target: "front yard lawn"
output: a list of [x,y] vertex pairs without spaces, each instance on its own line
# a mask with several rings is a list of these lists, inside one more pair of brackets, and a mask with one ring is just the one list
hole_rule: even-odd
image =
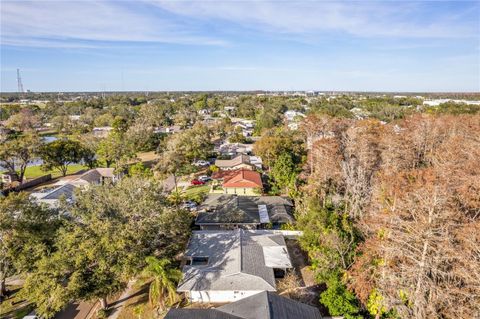
[[206,184],[205,185],[197,186],[191,186],[186,189],[183,194],[188,200],[195,200],[196,198],[205,196],[209,193],[210,189],[210,185]]

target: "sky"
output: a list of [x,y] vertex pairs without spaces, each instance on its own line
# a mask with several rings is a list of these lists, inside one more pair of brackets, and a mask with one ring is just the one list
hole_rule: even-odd
[[0,0],[1,92],[17,91],[16,69],[20,69],[24,88],[33,91],[115,91],[260,90],[373,91],[418,92],[480,92],[480,1],[352,1],[220,0],[162,1],[148,0],[76,1],[68,0],[44,1]]

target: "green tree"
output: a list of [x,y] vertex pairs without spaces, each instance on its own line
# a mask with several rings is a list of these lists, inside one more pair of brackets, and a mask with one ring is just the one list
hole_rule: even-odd
[[286,192],[287,194],[292,195],[294,190],[296,189],[296,182],[298,175],[299,169],[293,160],[291,154],[285,153],[279,156],[275,161],[273,166],[271,170],[271,175],[273,178],[276,186],[280,189]]
[[19,135],[12,138],[8,139],[0,144],[0,164],[11,172],[16,172],[22,184],[24,177],[27,166],[36,158],[38,150],[41,146],[41,142],[38,136],[35,134],[28,133],[24,135]]
[[144,178],[153,176],[153,174],[151,170],[142,163],[140,162],[135,164],[134,164],[129,167],[128,172],[129,176],[134,177],[142,177]]
[[282,115],[281,113],[271,109],[272,108],[264,108],[261,113],[258,114],[256,118],[256,123],[254,131],[256,135],[260,135],[264,130],[276,127],[277,126],[282,122]]
[[167,140],[162,143],[157,151],[159,153],[160,157],[159,161],[155,168],[160,174],[166,177],[167,176],[173,175],[175,187],[177,191],[177,177],[183,174],[193,172],[192,161],[200,159],[206,159],[213,152],[213,145],[211,142],[211,133],[207,126],[197,124],[192,128],[181,133],[170,136]]
[[145,265],[145,258],[154,254],[160,258],[170,259],[180,252],[188,238],[191,219],[188,212],[171,207],[161,192],[161,187],[151,179],[125,178],[118,183],[95,186],[77,194],[75,203],[62,208],[72,214],[71,222],[59,232],[56,242],[57,250],[39,263],[39,269],[33,272],[27,277],[24,288],[26,297],[39,306],[39,314],[50,317],[70,300],[99,300],[103,308],[108,308],[106,298],[122,290],[130,278],[137,275]]
[[117,116],[114,120],[112,124],[112,126],[114,130],[114,132],[118,134],[122,134],[125,133],[128,129],[128,123],[126,119],[120,116]]
[[320,301],[328,308],[330,315],[335,316],[342,316],[346,319],[360,319],[364,318],[361,314],[361,309],[358,301],[355,296],[352,292],[348,291],[344,284],[336,276],[332,276],[327,283],[327,290],[321,293]]
[[142,273],[143,277],[153,280],[152,281],[149,288],[149,299],[151,304],[157,307],[161,310],[163,310],[165,306],[169,306],[180,300],[176,292],[176,285],[180,280],[182,276],[182,272],[179,270],[171,267],[171,262],[167,259],[158,259],[152,256],[150,256],[145,259],[147,264]]
[[125,136],[126,135],[116,132],[112,132],[105,138],[100,141],[98,148],[97,154],[100,159],[104,161],[107,167],[110,167],[114,163],[117,169],[123,165],[129,160],[135,158],[134,146],[130,142]]
[[334,203],[330,198],[322,202],[315,198],[305,198],[305,206],[297,216],[297,227],[305,233],[300,239],[301,247],[307,251],[312,262],[312,267],[315,272],[317,281],[327,285],[327,290],[321,294],[321,302],[328,308],[331,315],[343,315],[347,318],[357,318],[360,311],[359,303],[354,294],[348,291],[343,280],[343,276],[353,263],[356,249],[360,240],[360,235],[353,225],[353,222],[345,211],[344,204],[340,202]]
[[67,172],[69,164],[77,163],[81,162],[83,158],[84,154],[84,150],[79,142],[71,140],[65,139],[60,139],[44,145],[40,148],[40,155],[43,161],[43,168],[48,171],[49,170],[56,169],[60,171],[64,177]]
[[269,168],[273,167],[276,160],[283,154],[290,154],[293,161],[297,164],[301,164],[305,152],[302,141],[294,135],[294,133],[280,129],[273,129],[264,132],[259,140],[254,145],[254,153],[262,158],[263,164]]
[[60,225],[61,221],[56,211],[50,210],[31,201],[26,193],[11,193],[6,197],[0,197],[0,300],[6,292],[5,281],[8,276],[15,274],[28,272],[34,269],[35,262],[48,253],[52,248],[56,232]]

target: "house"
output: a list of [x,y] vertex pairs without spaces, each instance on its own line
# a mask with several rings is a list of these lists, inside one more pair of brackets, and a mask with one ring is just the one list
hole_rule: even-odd
[[222,170],[233,170],[244,169],[251,170],[255,167],[251,164],[250,160],[250,156],[242,154],[241,154],[229,160],[221,160],[217,159],[215,162],[215,166]]
[[286,120],[290,122],[295,120],[296,117],[305,117],[305,114],[302,113],[297,111],[291,110],[289,110],[285,112],[284,115],[286,118]]
[[235,156],[240,155],[242,154],[247,155],[251,153],[253,149],[253,145],[251,144],[234,143],[230,143],[226,142],[228,143],[219,144],[214,147],[214,151],[218,153],[223,156]]
[[159,127],[155,129],[154,130],[153,132],[157,134],[159,133],[170,134],[174,134],[182,131],[181,127],[178,125],[171,125],[173,126],[163,127]]
[[14,182],[18,182],[21,180],[16,172],[5,172],[1,174],[1,182],[5,184],[10,184]]
[[103,138],[108,136],[109,134],[113,129],[113,127],[107,126],[103,127],[94,127],[93,130],[93,134],[94,136]]
[[83,186],[96,185],[103,184],[107,182],[114,182],[117,180],[117,176],[114,173],[114,168],[95,168],[88,171],[84,173],[78,178],[70,182],[73,185],[78,187]]
[[250,156],[249,160],[251,165],[253,165],[258,169],[262,169],[263,167],[263,162],[261,157],[257,156]]
[[[212,183],[211,193],[216,193],[259,196],[263,190],[263,185],[261,176],[258,172],[248,169],[239,169],[241,170],[223,171],[216,172],[211,176],[215,183]],[[219,187],[219,183],[221,183],[221,187]]]
[[48,189],[43,191],[30,194],[30,196],[34,199],[39,203],[43,203],[48,205],[49,207],[54,208],[58,207],[60,201],[63,197],[67,202],[73,202],[74,198],[74,192],[77,187],[71,184],[67,183],[59,186],[52,189]]
[[95,168],[87,171],[79,176],[68,176],[61,179],[51,187],[37,192],[31,193],[30,196],[40,203],[44,203],[53,208],[57,207],[61,198],[65,198],[69,202],[73,202],[74,198],[75,188],[85,189],[92,185],[96,185],[103,184],[107,182],[115,182],[118,177],[114,173],[114,168]]
[[322,317],[318,309],[314,307],[301,303],[285,297],[280,296],[272,292],[264,291],[246,298],[215,308],[205,309],[185,309],[187,308],[172,309],[166,314],[165,319],[238,319],[292,319],[296,318],[309,319],[321,319]]
[[232,231],[193,231],[186,251],[184,255],[183,279],[177,288],[177,292],[183,292],[191,302],[210,303],[218,303],[233,302],[259,293],[263,291],[276,291],[276,279],[284,276],[286,270],[292,268],[291,262],[283,236],[272,231],[259,230],[249,231],[239,229]]
[[242,196],[222,194],[209,194],[203,203],[198,207],[198,211],[195,223],[203,230],[223,230],[240,228],[245,229],[252,229],[267,228],[280,229],[282,225],[293,222],[293,202],[288,197],[274,196]]

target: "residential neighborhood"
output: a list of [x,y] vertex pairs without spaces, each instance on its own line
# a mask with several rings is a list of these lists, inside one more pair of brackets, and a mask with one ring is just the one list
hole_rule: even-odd
[[0,319],[480,319],[480,0],[387,0],[364,1],[342,0],[0,0]]

